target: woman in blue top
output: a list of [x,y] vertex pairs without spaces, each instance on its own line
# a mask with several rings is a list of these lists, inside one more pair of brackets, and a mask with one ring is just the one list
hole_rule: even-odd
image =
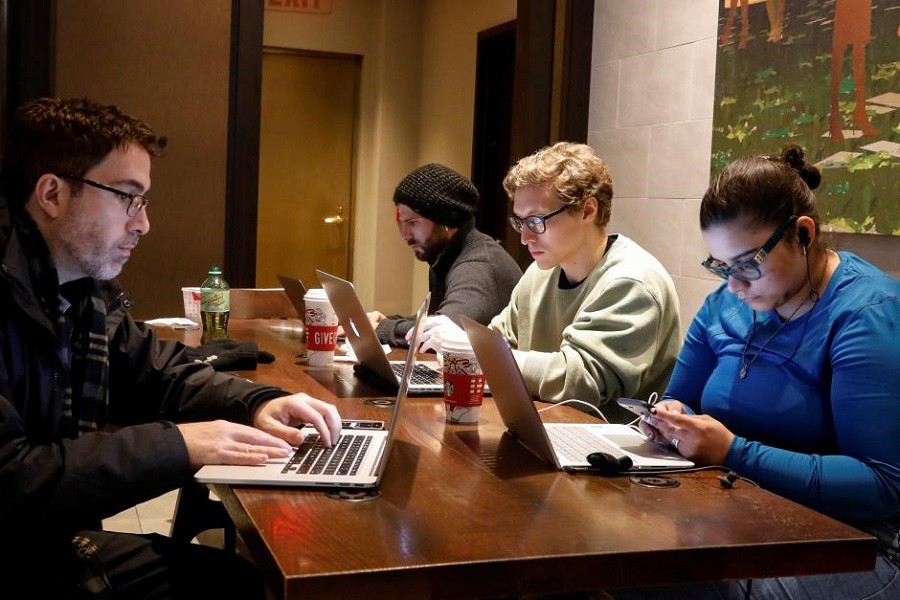
[[855,255],[826,248],[821,238],[813,191],[820,181],[819,171],[807,163],[799,146],[789,146],[780,157],[749,157],[732,162],[715,179],[701,201],[700,224],[709,255],[703,266],[727,281],[708,297],[691,325],[663,401],[657,404],[646,430],[649,435],[672,444],[683,455],[701,464],[722,465],[778,494],[877,535],[881,544],[876,569],[871,572],[713,584],[651,593],[648,597],[859,598],[900,598],[898,532],[900,518],[900,282]]

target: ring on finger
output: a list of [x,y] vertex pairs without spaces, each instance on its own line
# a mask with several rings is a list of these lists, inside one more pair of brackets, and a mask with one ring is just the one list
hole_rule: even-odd
[[676,436],[671,439],[671,442],[674,448],[677,450],[681,440]]

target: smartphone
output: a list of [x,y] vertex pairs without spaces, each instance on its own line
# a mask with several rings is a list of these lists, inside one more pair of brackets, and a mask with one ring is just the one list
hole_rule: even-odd
[[652,405],[645,401],[636,399],[626,398],[619,398],[617,401],[618,404],[637,415],[644,417],[649,416]]
[[382,430],[384,427],[384,421],[368,420],[342,420],[342,429],[369,430]]

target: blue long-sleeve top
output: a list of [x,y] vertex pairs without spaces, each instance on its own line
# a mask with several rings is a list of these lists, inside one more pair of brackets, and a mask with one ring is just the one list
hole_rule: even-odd
[[681,400],[690,410],[714,417],[736,434],[724,464],[775,493],[839,519],[880,531],[889,520],[896,525],[900,507],[900,282],[853,254],[840,252],[840,263],[817,303],[804,315],[783,325],[776,312],[756,313],[756,330],[745,356],[751,363],[743,380],[739,378],[745,344],[753,324],[754,313],[723,285],[707,298],[689,329],[665,397]]

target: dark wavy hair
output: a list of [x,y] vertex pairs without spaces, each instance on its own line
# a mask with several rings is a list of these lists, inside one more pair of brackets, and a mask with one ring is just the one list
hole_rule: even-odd
[[136,144],[153,156],[160,156],[168,143],[166,137],[156,135],[147,124],[121,112],[117,107],[99,104],[87,99],[64,99],[40,98],[21,105],[15,113],[4,141],[2,157],[0,161],[0,189],[5,195],[12,214],[22,210],[32,193],[39,178],[46,173],[59,173],[81,176],[103,160],[111,151]]
[[[780,156],[753,156],[741,158],[727,165],[715,178],[703,197],[700,209],[700,226],[703,231],[712,226],[744,220],[752,226],[778,226],[792,215],[812,217],[818,234],[820,223],[813,190],[821,183],[821,173],[817,168],[807,162],[803,150],[794,143],[784,148]],[[797,232],[791,230],[789,239],[793,239]]]

